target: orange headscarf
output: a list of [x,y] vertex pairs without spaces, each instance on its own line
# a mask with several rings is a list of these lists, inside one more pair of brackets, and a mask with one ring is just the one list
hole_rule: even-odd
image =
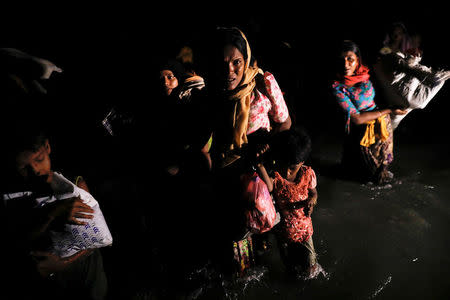
[[339,81],[348,86],[352,86],[356,84],[356,83],[363,82],[369,80],[370,76],[369,73],[369,69],[367,66],[363,65],[359,65],[357,69],[355,70],[355,74],[350,76],[346,75],[338,75],[339,79]]

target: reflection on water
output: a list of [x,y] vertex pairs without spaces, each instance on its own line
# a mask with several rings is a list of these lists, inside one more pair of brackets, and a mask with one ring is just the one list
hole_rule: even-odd
[[[320,265],[311,277],[289,278],[280,258],[275,237],[271,239],[272,247],[266,252],[258,253],[258,264],[243,277],[227,277],[209,264],[199,267],[188,276],[192,289],[180,299],[259,299],[448,299],[450,292],[448,281],[450,276],[450,237],[447,233],[450,228],[450,163],[440,161],[440,168],[434,164],[428,165],[424,161],[408,160],[408,154],[412,157],[433,157],[434,148],[426,149],[422,145],[415,148],[408,145],[407,153],[393,166],[395,177],[391,183],[379,186],[348,181],[322,174],[318,167],[318,203],[312,217],[313,221],[315,247]],[[160,299],[142,297],[141,299]],[[331,152],[325,148],[324,152]]]
[[370,295],[368,299],[374,299],[391,281],[392,280],[392,276],[388,276],[384,282],[376,289],[372,295]]

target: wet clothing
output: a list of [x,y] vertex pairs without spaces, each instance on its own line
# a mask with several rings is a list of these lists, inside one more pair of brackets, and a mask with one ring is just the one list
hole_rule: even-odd
[[386,140],[376,138],[374,143],[367,147],[360,144],[365,134],[367,125],[352,125],[352,128],[349,134],[344,137],[344,148],[342,160],[342,164],[349,175],[365,180],[373,180],[377,181],[381,180],[383,176],[387,176],[386,174],[388,166],[393,162],[394,155],[393,152],[393,130],[391,124],[391,120],[389,115],[384,115],[383,118],[386,125],[386,129],[389,134]]
[[309,239],[313,233],[313,228],[311,218],[305,215],[303,207],[295,208],[291,205],[308,199],[308,189],[312,189],[316,187],[317,183],[315,172],[309,166],[302,166],[299,171],[299,175],[296,182],[291,182],[285,179],[276,171],[273,186],[273,194],[276,204],[281,215],[281,220],[279,226],[278,225],[282,237],[288,242],[303,242]]
[[288,270],[293,273],[297,273],[307,271],[308,267],[314,266],[317,262],[317,255],[314,246],[312,236],[306,240],[300,243],[286,243],[279,239],[279,246],[281,259]]
[[358,114],[362,112],[372,111],[378,108],[374,100],[375,95],[375,91],[368,75],[364,77],[359,77],[360,81],[352,86],[345,85],[346,80],[340,79],[333,82],[332,87],[332,91],[339,105],[342,109],[346,116],[346,123],[345,128],[346,134],[344,144],[342,163],[344,170],[348,176],[357,178],[364,181],[375,181],[379,183],[388,177],[387,167],[393,162],[393,133],[390,116],[386,115],[380,117],[374,120],[361,125],[357,125],[350,122],[351,114]]
[[275,174],[273,189],[273,195],[278,209],[281,215],[280,223],[276,229],[280,253],[283,262],[288,270],[295,273],[301,271],[305,271],[309,267],[313,266],[317,261],[316,254],[312,240],[313,230],[311,217],[306,216],[303,207],[293,209],[292,204],[304,201],[308,198],[308,189],[312,189],[316,187],[317,183],[316,175],[312,168],[303,165],[300,169],[296,182],[292,182],[285,180],[277,171]]

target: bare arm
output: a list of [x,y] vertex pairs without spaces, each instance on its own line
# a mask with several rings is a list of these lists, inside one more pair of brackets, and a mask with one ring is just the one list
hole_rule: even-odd
[[209,171],[212,169],[212,163],[211,156],[209,152],[209,143],[206,143],[202,149],[201,148],[201,152],[203,156],[204,157]]
[[290,116],[288,116],[288,118],[282,123],[274,123],[272,132],[273,134],[276,133],[287,130],[289,130],[292,124],[292,122]]
[[49,226],[57,219],[63,220],[66,223],[78,225],[84,225],[88,222],[77,220],[80,219],[92,219],[94,210],[90,206],[86,204],[79,198],[74,198],[65,200],[53,202],[37,210],[33,217],[34,220],[30,229],[27,234],[29,241],[33,241],[37,239],[48,230]]
[[359,114],[351,114],[350,118],[353,123],[357,125],[360,125],[371,121],[377,119],[382,116],[392,113],[397,115],[400,114],[405,114],[406,112],[405,110],[395,109],[382,109],[378,110],[364,112],[360,112]]
[[20,75],[26,75],[30,76],[34,79],[49,79],[52,73],[55,72],[61,73],[63,69],[61,69],[51,62],[45,59],[34,56],[14,48],[0,48],[0,62],[6,67],[6,71],[14,73],[18,71]]
[[308,193],[307,203],[305,209],[305,214],[309,217],[310,217],[313,211],[314,207],[317,203],[318,196],[317,189],[315,188],[311,189],[309,189],[309,195]]
[[31,253],[32,256],[37,263],[36,267],[39,273],[43,277],[47,277],[56,272],[62,271],[69,267],[72,263],[83,257],[90,255],[95,249],[86,249],[80,251],[73,255],[65,258],[63,258],[49,252],[45,252],[37,251]]
[[266,184],[269,191],[270,192],[272,192],[273,188],[273,180],[268,174],[265,168],[262,163],[259,163],[257,166],[257,172],[260,177]]

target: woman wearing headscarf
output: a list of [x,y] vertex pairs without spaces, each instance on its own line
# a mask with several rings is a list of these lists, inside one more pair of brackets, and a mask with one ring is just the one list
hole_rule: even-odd
[[[235,253],[246,253],[247,257],[241,257],[241,261],[251,261],[251,249],[242,249],[242,243],[251,248],[251,240],[248,236],[245,214],[248,204],[243,199],[242,175],[252,173],[255,166],[257,154],[267,149],[270,138],[274,133],[290,128],[291,122],[287,106],[280,88],[273,75],[260,69],[256,64],[246,37],[242,31],[236,28],[219,28],[215,32],[207,81],[208,96],[210,103],[214,108],[212,113],[213,125],[213,137],[211,151],[215,188],[216,201],[211,209],[217,210],[214,229],[220,245],[216,249],[223,250],[224,257],[230,257],[231,244],[238,245]],[[229,266],[229,260],[225,259],[225,265]]]
[[273,75],[269,72],[265,72],[257,66],[251,52],[250,46],[243,32],[236,28],[218,28],[214,46],[213,61],[210,65],[212,69],[208,83],[212,97],[218,107],[216,110],[219,114],[215,116],[216,120],[214,144],[216,153],[220,154],[215,162],[217,167],[224,167],[241,158],[250,143],[249,141],[253,138],[288,129],[291,125],[291,119],[281,90]]
[[382,108],[378,107],[374,101],[375,93],[369,74],[369,68],[363,64],[359,48],[354,42],[346,40],[342,44],[338,52],[339,62],[339,71],[332,85],[332,91],[338,103],[345,115],[345,136],[342,163],[345,173],[352,177],[377,183],[384,183],[391,179],[393,175],[387,170],[393,159],[393,132],[391,124],[390,114],[402,114],[406,112],[400,109]]

